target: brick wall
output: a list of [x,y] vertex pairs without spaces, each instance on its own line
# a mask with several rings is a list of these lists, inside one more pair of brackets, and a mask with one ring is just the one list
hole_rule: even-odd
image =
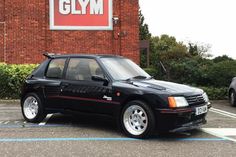
[[4,22],[4,0],[1,0],[0,3],[0,62],[3,62],[4,58],[4,53],[3,55],[4,51],[4,35],[3,37],[4,31],[4,24],[1,22]]
[[6,61],[8,63],[39,63],[44,59],[42,55],[43,52],[69,53],[69,54],[76,53],[105,54],[113,54],[122,55],[130,58],[139,64],[139,41],[138,30],[138,0],[113,0],[113,15],[120,17],[120,22],[116,25],[114,25],[114,31],[49,31],[49,0],[5,0],[5,16],[7,32]]
[[45,23],[45,0],[6,0],[5,7],[5,17],[7,28],[7,41],[6,54],[7,58],[6,63],[39,63],[42,59],[41,53],[45,51],[44,44],[45,46],[45,35],[44,31]]
[[5,9],[4,5],[4,1],[6,0],[1,0],[0,3],[0,22],[4,21],[4,7]]
[[3,36],[4,32],[4,25],[0,23],[0,62],[3,62],[4,60],[4,34]]
[[131,58],[137,63],[139,63],[140,58],[139,55],[139,23],[138,25],[139,17],[138,13],[139,7],[138,0],[122,0],[120,1],[121,5],[121,29],[121,34],[123,34],[123,37],[121,37],[121,55],[126,57]]

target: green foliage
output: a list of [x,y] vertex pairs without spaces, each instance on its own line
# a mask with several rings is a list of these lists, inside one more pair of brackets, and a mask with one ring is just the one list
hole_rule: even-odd
[[174,36],[163,35],[159,38],[160,37],[152,37],[151,40],[151,60],[151,64],[156,66],[160,63],[158,62],[161,61],[165,64],[168,64],[170,60],[178,60],[182,58],[188,57],[190,56],[187,51],[188,50],[186,46],[181,42],[177,42]]
[[158,76],[158,72],[156,68],[146,68],[144,69],[150,76],[157,77]]
[[160,37],[151,37],[151,67],[155,68],[157,72],[154,76],[158,79],[164,80],[171,81],[184,84],[190,84],[196,86],[203,86],[206,91],[209,95],[211,99],[223,99],[227,98],[227,89],[232,79],[232,78],[236,76],[236,61],[226,55],[218,57],[211,59],[207,58],[211,55],[208,54],[209,46],[207,45],[201,45],[189,43],[188,47],[181,42],[177,42],[175,38],[167,35],[163,35]]
[[210,100],[221,100],[228,99],[228,88],[226,87],[217,88],[215,87],[201,87],[201,89],[203,89],[208,95]]
[[169,75],[168,80],[177,82],[182,83],[195,84],[201,86],[205,86],[224,87],[228,87],[232,79],[232,78],[236,76],[236,61],[225,61],[217,63],[214,63],[212,60],[204,59],[196,57],[197,58],[184,58],[179,60],[173,61],[169,61],[169,63],[164,65],[168,67],[168,69]]
[[[139,14],[139,36],[140,40],[150,40],[152,35],[151,34],[149,30],[149,28],[148,24],[145,23],[145,19],[140,9]],[[141,50],[140,52],[141,60],[141,67],[147,67],[147,55],[145,50]]]
[[211,57],[211,53],[210,55],[208,52],[211,46],[209,45],[201,45],[194,43],[196,44],[192,43],[188,43],[189,49],[188,51],[191,56],[198,56],[204,58]]
[[205,73],[206,76],[209,81],[208,84],[209,85],[216,87],[225,87],[229,86],[230,82],[231,82],[232,78],[236,76],[236,61],[224,61],[216,63],[215,63],[206,70]]
[[172,61],[164,65],[168,66],[169,72],[169,77],[168,77],[170,81],[174,81],[180,83],[184,83],[200,85],[204,86],[209,82],[208,78],[209,79],[205,74],[208,69],[212,64],[212,62],[208,60],[203,59],[198,57],[193,57],[195,58],[183,58],[178,60]]
[[9,98],[19,98],[21,87],[26,77],[35,69],[37,65],[12,65],[4,64],[0,63],[0,98],[8,99]]
[[224,61],[233,61],[233,59],[226,55],[222,55],[224,56],[219,56],[213,59],[214,62],[217,63]]
[[147,40],[151,38],[151,34],[149,30],[148,23],[147,25],[144,21],[145,19],[140,9],[139,14],[139,34],[140,40]]

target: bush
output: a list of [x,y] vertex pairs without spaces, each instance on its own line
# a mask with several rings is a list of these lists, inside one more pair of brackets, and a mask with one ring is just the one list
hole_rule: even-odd
[[156,78],[158,74],[158,70],[154,68],[145,68],[144,70],[150,75],[154,77],[155,78]]
[[225,87],[229,86],[232,80],[232,78],[236,76],[236,61],[224,61],[216,63],[209,67],[208,68],[205,72],[205,74],[208,80],[208,85],[210,85],[216,87]]
[[0,63],[0,98],[3,99],[14,99],[19,98],[20,90],[21,92],[21,87],[25,79],[37,66],[38,65],[29,64],[31,65],[11,65]]
[[228,99],[228,87],[223,87],[219,88],[213,87],[199,87],[202,89],[208,94],[210,100],[223,100]]
[[171,61],[166,65],[165,65],[169,75],[168,80],[180,83],[194,84],[199,86],[214,87],[220,88],[223,87],[227,87],[230,85],[232,78],[236,77],[236,62],[235,60],[229,61],[224,61],[215,63],[211,60],[205,59],[191,58],[187,58],[185,59],[181,59],[181,61]]

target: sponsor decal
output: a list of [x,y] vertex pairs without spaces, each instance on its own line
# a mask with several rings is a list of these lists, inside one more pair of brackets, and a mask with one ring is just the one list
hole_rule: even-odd
[[112,101],[112,97],[107,97],[109,96],[104,95],[103,99],[106,99],[108,101]]

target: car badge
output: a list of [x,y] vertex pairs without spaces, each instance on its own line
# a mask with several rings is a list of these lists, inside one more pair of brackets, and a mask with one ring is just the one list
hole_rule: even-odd
[[112,101],[112,97],[109,97],[105,95],[104,94],[103,99],[109,100],[107,101]]

